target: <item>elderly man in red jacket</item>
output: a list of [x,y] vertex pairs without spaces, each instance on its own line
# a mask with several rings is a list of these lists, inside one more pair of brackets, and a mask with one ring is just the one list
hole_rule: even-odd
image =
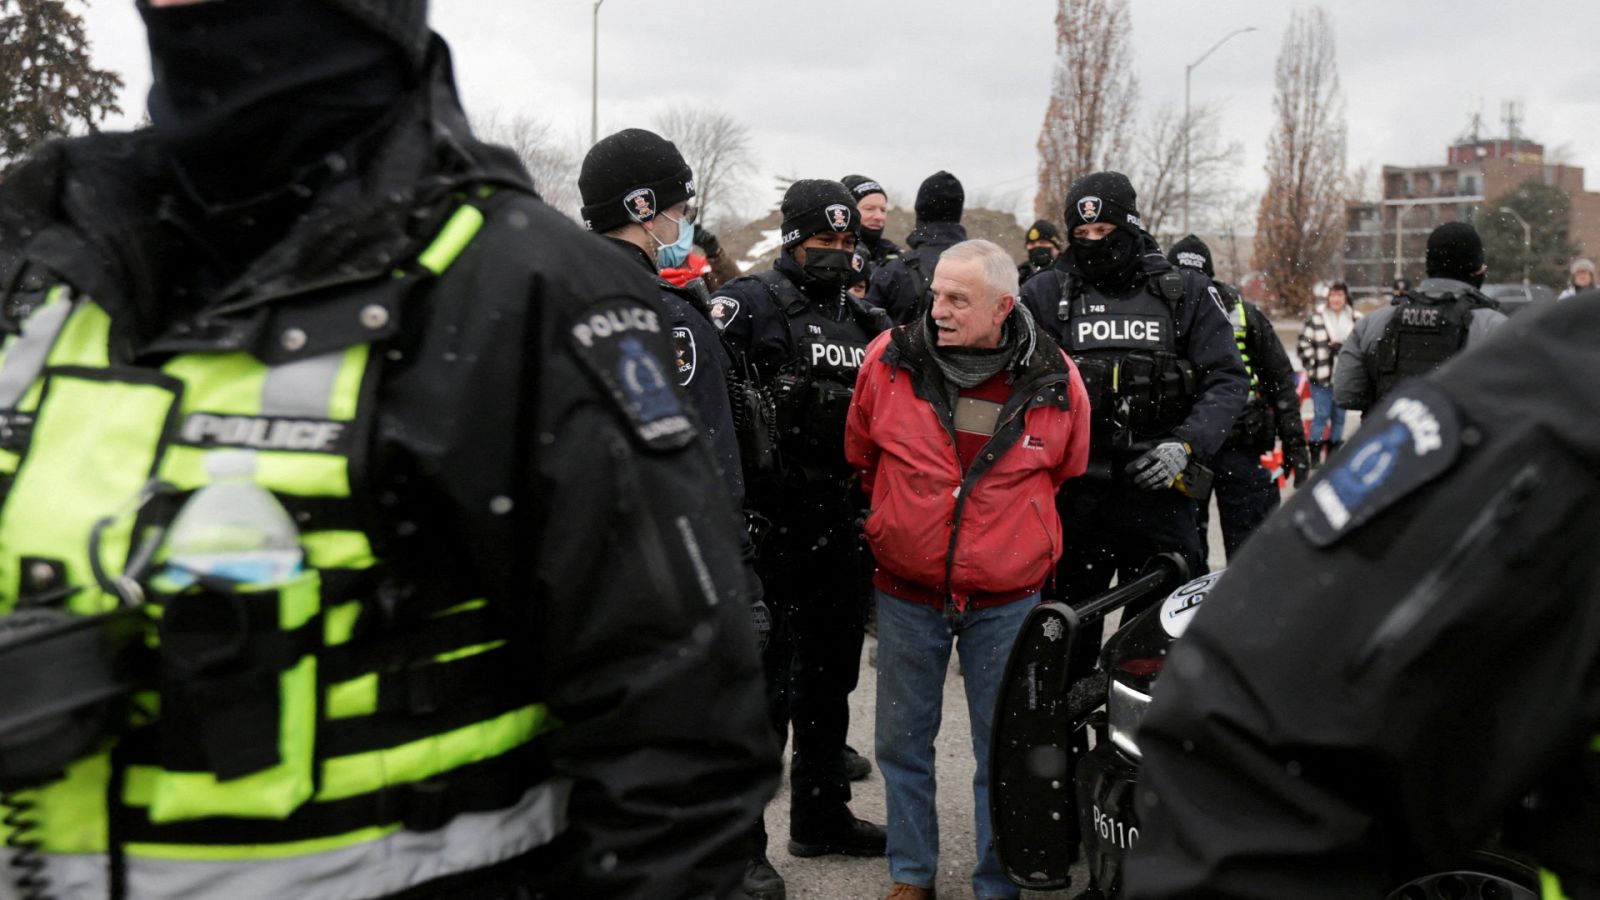
[[1089,401],[1075,365],[1017,301],[1017,270],[1003,249],[990,241],[970,240],[943,251],[932,279],[933,303],[927,316],[881,335],[869,347],[857,381],[846,429],[846,451],[872,501],[866,529],[878,566],[874,579],[878,622],[876,756],[885,780],[893,900],[930,898],[939,856],[932,743],[939,729],[943,684],[953,645],[961,655],[977,768],[974,784],[978,860],[972,882],[977,898],[1016,898],[1019,890],[1005,878],[992,847],[987,778],[989,729],[1005,662],[1015,636],[1061,554],[1061,530],[1053,496],[1063,481],[1086,471],[1089,439]]

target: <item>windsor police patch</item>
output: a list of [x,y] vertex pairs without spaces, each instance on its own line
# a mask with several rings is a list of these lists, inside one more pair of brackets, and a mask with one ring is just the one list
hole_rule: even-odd
[[1325,548],[1362,526],[1402,499],[1451,469],[1459,455],[1461,428],[1455,406],[1443,392],[1429,382],[1417,381],[1398,389],[1379,409],[1365,416],[1363,429],[1351,443],[1328,465],[1310,489],[1310,504],[1301,505],[1295,512],[1293,522],[1312,544]]
[[735,298],[727,296],[713,297],[709,304],[709,315],[712,322],[720,331],[728,327],[737,316],[741,307],[740,302]]
[[654,191],[648,188],[641,188],[630,192],[624,197],[623,204],[628,215],[636,222],[643,222],[654,217],[656,209],[656,201]]
[[1080,199],[1077,203],[1077,210],[1080,217],[1087,223],[1092,223],[1097,221],[1100,215],[1102,200],[1097,196],[1088,196]]
[[831,228],[838,233],[848,230],[851,220],[851,213],[848,207],[841,204],[831,204],[825,208],[825,214]]
[[687,387],[692,381],[696,370],[697,350],[693,333],[689,328],[682,326],[675,326],[672,331],[675,356],[675,368],[678,384]]
[[569,325],[569,344],[584,367],[602,384],[640,440],[650,448],[661,451],[679,449],[693,441],[695,429],[662,356],[667,346],[659,314],[635,300],[617,300],[589,307]]

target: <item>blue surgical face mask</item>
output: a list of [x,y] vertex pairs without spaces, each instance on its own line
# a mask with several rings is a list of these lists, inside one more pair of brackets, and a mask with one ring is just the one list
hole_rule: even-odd
[[[692,249],[695,228],[693,222],[686,219],[680,220],[662,213],[662,217],[677,223],[679,230],[677,240],[671,244],[657,243],[657,261],[658,269],[683,267]],[[655,239],[652,231],[651,238]]]

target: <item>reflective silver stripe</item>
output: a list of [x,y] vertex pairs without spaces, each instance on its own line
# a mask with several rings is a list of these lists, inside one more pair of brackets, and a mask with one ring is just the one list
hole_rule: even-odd
[[[473,871],[509,860],[551,841],[566,829],[571,781],[556,778],[531,790],[515,805],[501,811],[458,815],[442,828],[431,832],[400,831],[375,841],[320,853],[272,859],[205,861],[163,859],[128,855],[128,900],[158,900],[220,897],[229,900],[358,900],[388,896],[441,877]],[[51,895],[62,900],[107,900],[107,861],[104,855],[50,855]],[[17,897],[9,879],[0,874],[0,900]]]
[[328,419],[332,393],[345,359],[345,352],[341,350],[272,367],[267,374],[262,389],[260,414],[266,416],[317,418]]
[[11,345],[0,368],[0,409],[14,409],[42,370],[52,347],[74,306],[70,289],[63,287],[55,299],[29,316],[22,324],[21,333]]

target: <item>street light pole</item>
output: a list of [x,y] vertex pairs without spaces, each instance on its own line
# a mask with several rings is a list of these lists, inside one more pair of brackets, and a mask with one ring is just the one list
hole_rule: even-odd
[[1512,216],[1521,226],[1524,232],[1524,265],[1523,284],[1526,294],[1531,282],[1530,274],[1531,262],[1531,227],[1516,211],[1508,207],[1503,206],[1497,211]]
[[1404,206],[1396,204],[1395,208],[1397,212],[1395,227],[1395,251],[1394,278],[1399,280],[1402,276],[1402,252],[1403,220],[1405,215],[1415,208],[1414,206]]
[[1183,229],[1187,234],[1189,230],[1190,192],[1190,153],[1191,131],[1190,122],[1191,72],[1216,50],[1229,40],[1240,34],[1257,30],[1254,26],[1248,26],[1229,33],[1219,40],[1209,49],[1197,59],[1185,66],[1185,78],[1184,113],[1182,124],[1184,136],[1184,166]]
[[592,40],[591,104],[591,146],[598,142],[598,105],[597,96],[598,50],[598,13],[604,0],[595,0],[593,7]]

